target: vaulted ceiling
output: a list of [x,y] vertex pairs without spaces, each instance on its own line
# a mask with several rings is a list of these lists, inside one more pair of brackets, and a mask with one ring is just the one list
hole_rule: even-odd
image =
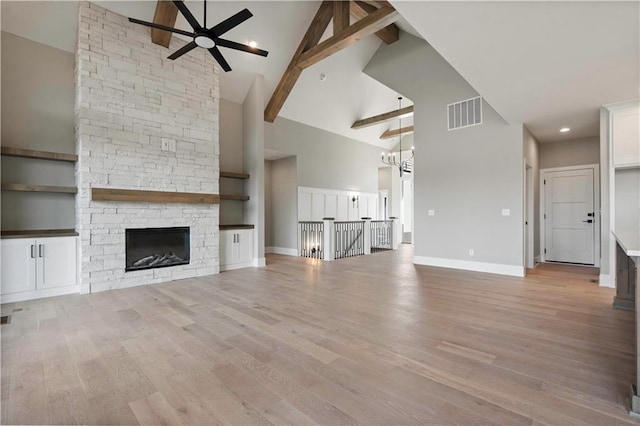
[[[525,123],[541,142],[598,135],[598,110],[601,104],[639,97],[640,30],[638,2],[420,2],[390,0],[404,18],[397,23],[401,29],[425,39],[471,83],[482,96],[508,121]],[[361,72],[382,42],[372,35],[305,70],[280,112],[280,116],[385,148],[394,147],[398,140],[380,141],[379,136],[387,129],[398,127],[395,121],[359,130],[352,130],[351,125],[356,120],[396,109],[398,94]],[[227,33],[225,37],[241,42],[255,41],[271,53],[265,58],[225,49],[224,54],[234,71],[221,74],[221,97],[236,102],[242,102],[256,73],[264,74],[268,100],[319,6],[320,1],[209,1],[207,22],[219,22],[247,6],[255,16]],[[74,51],[77,26],[77,3],[72,1],[28,2],[2,0],[2,30],[68,51]],[[156,1],[95,1],[100,5],[116,13],[149,21],[153,19]],[[203,9],[201,0],[184,0],[197,18],[202,17]],[[180,14],[175,27],[183,29],[191,28]],[[557,130],[562,126],[572,127],[572,132],[561,136]],[[413,120],[404,118],[403,126],[411,125]],[[412,104],[408,99],[402,106]]]

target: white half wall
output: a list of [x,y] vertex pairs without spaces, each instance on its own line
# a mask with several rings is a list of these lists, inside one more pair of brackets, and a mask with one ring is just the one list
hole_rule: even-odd
[[325,217],[333,217],[337,221],[357,221],[364,217],[370,217],[374,220],[377,220],[378,210],[378,194],[343,190],[336,190],[320,188],[298,187],[298,221],[320,221]]

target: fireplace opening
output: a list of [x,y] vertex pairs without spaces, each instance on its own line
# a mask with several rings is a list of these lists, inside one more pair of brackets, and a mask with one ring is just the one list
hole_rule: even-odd
[[172,266],[185,264],[189,264],[190,258],[190,227],[173,227],[166,228],[126,229],[125,233],[126,239],[126,271],[131,271]]

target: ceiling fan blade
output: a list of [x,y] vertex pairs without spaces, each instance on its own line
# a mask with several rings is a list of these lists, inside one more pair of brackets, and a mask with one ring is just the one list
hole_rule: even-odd
[[196,19],[191,13],[184,3],[180,0],[173,0],[173,2],[181,13],[196,32],[202,29],[202,28]]
[[261,49],[251,47],[247,45],[224,39],[220,38],[216,40],[216,45],[219,46],[233,49],[266,57],[269,52]]
[[187,53],[197,47],[197,44],[193,41],[189,43],[188,43],[178,50],[176,51],[167,58],[173,60],[174,60],[183,55]]
[[211,54],[217,62],[218,62],[225,72],[227,72],[231,71],[231,68],[217,47],[213,47],[213,48],[208,49]]
[[190,37],[195,37],[195,34],[190,32],[185,31],[162,25],[154,23],[143,21],[133,18],[128,18],[130,22],[146,26],[179,34],[184,35]]
[[215,37],[218,37],[245,21],[254,15],[246,8],[241,11],[221,22],[208,30],[206,31]]

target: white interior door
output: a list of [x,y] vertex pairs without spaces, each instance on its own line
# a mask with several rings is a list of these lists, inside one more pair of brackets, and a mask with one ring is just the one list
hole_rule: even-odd
[[552,261],[593,265],[595,258],[595,238],[594,181],[594,174],[592,168],[546,172],[544,178],[545,204],[544,218],[545,230],[545,260]]

